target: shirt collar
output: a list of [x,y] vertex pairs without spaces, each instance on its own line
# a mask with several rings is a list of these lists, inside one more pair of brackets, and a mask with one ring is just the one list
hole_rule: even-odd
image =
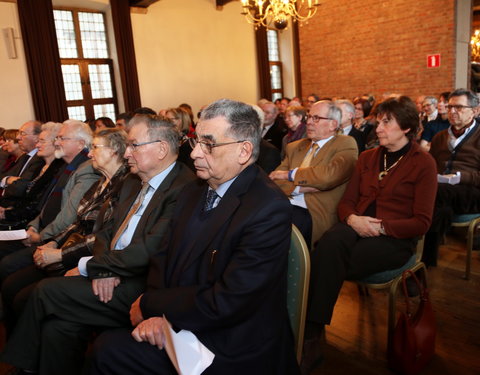
[[157,189],[176,164],[176,162],[174,162],[161,172],[153,177],[147,182],[150,186],[152,188],[155,190]]
[[[219,186],[215,191],[219,196],[221,199],[227,191],[231,185],[235,180],[238,176],[238,175],[236,176],[230,180],[227,181],[219,185]],[[209,189],[211,189],[210,186]]]
[[37,150],[39,149],[35,148],[28,153],[27,154],[31,157],[35,155],[37,155],[35,154],[39,151]]

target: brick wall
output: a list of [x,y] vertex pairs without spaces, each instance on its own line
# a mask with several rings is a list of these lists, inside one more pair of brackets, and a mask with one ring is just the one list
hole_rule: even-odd
[[[303,97],[313,92],[323,96],[340,96],[351,98],[364,93],[371,93],[378,97],[387,92],[401,93],[414,97],[420,94],[435,94],[454,89],[455,55],[455,0],[322,0],[316,16],[299,28],[302,87]],[[441,54],[441,66],[437,68],[427,68],[427,58],[428,54]]]

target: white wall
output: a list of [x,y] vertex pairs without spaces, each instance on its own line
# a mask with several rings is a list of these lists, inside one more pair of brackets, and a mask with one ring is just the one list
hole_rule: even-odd
[[132,22],[142,104],[157,110],[178,105],[184,102],[190,103],[195,114],[201,106],[223,97],[254,103],[258,100],[258,80],[253,26],[247,23],[241,14],[240,2],[233,2],[225,5],[221,11],[216,10],[215,0],[162,0],[148,7],[148,14],[132,14]]
[[[34,111],[30,93],[30,89],[26,64],[18,19],[17,8],[16,4],[10,3],[0,2],[0,126],[6,128],[18,128],[25,122],[34,118]],[[3,29],[10,27],[14,29],[14,38],[17,54],[17,59],[8,59],[5,40],[3,36]]]
[[[215,8],[215,0],[161,0],[149,7],[146,14],[131,13],[142,104],[157,110],[178,105],[183,102],[191,104],[195,114],[202,105],[223,97],[254,103],[258,100],[258,80],[253,26],[248,24],[240,13],[241,9],[240,2],[229,3],[220,11]],[[31,99],[29,83],[19,25],[16,4],[0,1],[0,30],[7,27],[14,27],[18,59],[8,59],[4,39],[0,34],[0,126],[7,128],[16,128],[26,121],[35,117]],[[53,0],[54,6],[71,6],[101,10],[106,12],[112,58],[116,56],[108,0]],[[120,79],[116,74],[117,93],[119,97],[119,109],[123,110]]]

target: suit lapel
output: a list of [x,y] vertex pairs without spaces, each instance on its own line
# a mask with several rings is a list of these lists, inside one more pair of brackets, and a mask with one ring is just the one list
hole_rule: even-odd
[[[240,196],[245,194],[258,171],[256,165],[251,165],[240,174],[224,195],[217,206],[208,219],[208,230],[202,231],[197,238],[192,238],[187,242],[185,246],[181,247],[181,235],[188,234],[188,228],[183,227],[177,232],[174,245],[169,247],[176,252],[171,260],[167,278],[176,284],[178,278],[181,276],[186,269],[208,250],[212,250],[211,246],[212,242],[217,240],[226,232],[221,230],[222,226],[229,222],[232,215],[234,215],[240,204]],[[193,199],[189,196],[189,201],[196,202],[185,207],[181,216],[179,222],[187,223],[198,206],[203,203],[207,185],[196,194],[197,199]]]

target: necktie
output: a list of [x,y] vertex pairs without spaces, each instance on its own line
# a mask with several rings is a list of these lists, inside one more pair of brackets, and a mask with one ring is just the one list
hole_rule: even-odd
[[208,189],[204,207],[204,211],[206,212],[213,208],[215,200],[219,197],[215,190],[211,189]]
[[132,217],[138,210],[141,206],[144,200],[146,194],[150,186],[147,182],[143,186],[136,199],[125,218],[121,224],[114,237],[111,242],[110,248],[113,250],[118,240],[123,233],[127,227]]
[[317,143],[313,143],[311,147],[311,150],[307,153],[300,166],[300,168],[310,167],[311,162],[315,156],[315,154],[318,148],[319,147]]

